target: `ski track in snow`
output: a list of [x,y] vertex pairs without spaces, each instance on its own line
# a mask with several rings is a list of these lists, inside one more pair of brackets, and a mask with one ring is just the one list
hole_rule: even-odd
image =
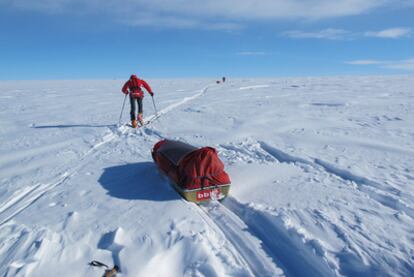
[[[170,105],[158,112],[161,115],[165,114],[177,108],[182,105],[194,100],[204,95],[208,90],[210,86],[210,84],[202,89],[196,92],[198,92],[198,93],[192,96],[188,97],[186,97],[182,100]],[[148,119],[151,120],[151,119],[152,118]]]
[[52,181],[48,183],[40,184],[30,187],[30,186],[17,191],[8,199],[0,206],[0,226],[5,224],[18,214],[23,211],[27,208],[46,193],[58,186],[63,184],[78,172],[82,168],[89,162],[93,155],[100,147],[113,140],[116,137],[113,133],[103,136],[102,141],[101,141],[91,147],[79,160],[76,166],[71,168],[67,169]]
[[334,271],[328,265],[323,255],[314,245],[305,243],[303,236],[293,229],[287,229],[281,215],[272,215],[271,213],[261,211],[247,204],[240,204],[234,197],[230,197],[223,202],[223,206],[228,210],[240,218],[246,225],[248,231],[261,241],[264,251],[279,265],[283,268],[284,272],[287,276],[334,276]]
[[63,184],[71,176],[76,173],[76,169],[72,174],[65,173],[61,175],[59,179],[55,183],[40,184],[30,187],[31,186],[24,188],[20,191],[16,191],[10,199],[6,200],[4,204],[0,206],[0,227],[6,223],[13,218],[18,214],[27,208],[46,193],[57,186]]
[[238,89],[242,90],[251,90],[263,88],[268,88],[271,86],[269,85],[253,85],[255,86],[251,86],[241,87]]
[[[107,144],[117,138],[119,138],[119,134],[124,134],[131,128],[124,126],[122,126],[117,129],[112,129],[112,132],[102,137],[101,141],[91,146],[91,148],[80,158],[78,163],[73,167],[67,169],[52,181],[47,183],[24,187],[23,189],[15,191],[11,197],[3,202],[0,206],[0,226],[2,226],[8,222],[21,212],[28,208],[28,207],[45,194],[56,187],[63,184],[78,172],[78,170],[82,168],[89,163],[93,156],[103,145]],[[166,114],[180,106],[189,102],[205,94],[210,86],[207,86],[197,92],[194,96],[187,97],[182,100],[170,105],[158,112],[158,115],[151,116],[147,119],[150,123],[157,119],[162,115]],[[148,135],[156,135],[161,138],[162,136],[154,130],[149,131],[147,128],[143,128]],[[34,151],[43,151],[44,147],[39,149],[33,150]]]
[[334,276],[335,272],[328,265],[323,254],[317,254],[319,251],[311,244],[306,245],[303,241],[302,235],[292,230],[287,229],[283,221],[279,216],[275,216],[255,209],[248,205],[239,203],[235,198],[230,196],[221,202],[213,202],[206,204],[201,204],[200,209],[208,216],[208,220],[204,218],[208,225],[220,230],[243,258],[254,276]]
[[242,220],[233,213],[218,202],[212,202],[210,203],[200,205],[200,214],[207,225],[218,232],[220,232],[233,247],[235,252],[242,257],[251,276],[283,276],[283,272],[275,265],[263,250],[261,246],[261,241],[247,231],[246,232],[247,227],[244,221]]

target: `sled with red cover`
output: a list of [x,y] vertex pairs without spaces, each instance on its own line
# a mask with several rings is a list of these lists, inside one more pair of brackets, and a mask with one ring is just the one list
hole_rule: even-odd
[[215,149],[210,147],[197,148],[191,145],[179,141],[167,140],[162,140],[155,144],[152,150],[152,156],[154,161],[162,172],[170,178],[175,189],[187,200],[193,202],[202,202],[214,199],[222,199],[228,195],[230,187],[230,178],[224,170],[224,165],[219,158]]

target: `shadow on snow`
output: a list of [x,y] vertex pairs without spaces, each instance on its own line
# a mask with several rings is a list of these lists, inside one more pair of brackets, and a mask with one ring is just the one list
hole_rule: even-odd
[[166,201],[180,199],[179,195],[174,190],[166,180],[158,171],[158,169],[154,163],[150,162],[142,162],[105,168],[103,173],[98,181],[108,192],[108,194],[114,197],[123,199],[134,200]]
[[34,126],[30,127],[33,128],[38,129],[57,128],[105,128],[110,128],[116,126],[116,124],[108,124],[104,125],[96,124],[70,124],[66,125],[52,125]]

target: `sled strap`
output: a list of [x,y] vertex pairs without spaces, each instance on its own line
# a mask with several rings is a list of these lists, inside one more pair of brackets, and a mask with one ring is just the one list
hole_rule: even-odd
[[218,175],[222,173],[222,171],[216,171],[218,172],[214,172],[211,174],[207,174],[203,176],[195,176],[195,179],[200,179],[201,190],[202,189],[204,189],[204,180],[207,179],[210,184],[218,187],[216,182],[213,179],[213,177]]
[[196,176],[197,179],[201,179],[200,180],[201,189],[204,190],[204,181],[206,178],[209,182],[210,183],[213,185],[216,185],[213,182],[213,181],[210,176],[212,175],[207,175],[205,176]]
[[222,173],[222,170],[218,171],[217,171],[210,174],[206,174],[201,176],[196,176],[193,178],[202,179],[210,179],[208,180],[212,181],[212,177],[216,176]]

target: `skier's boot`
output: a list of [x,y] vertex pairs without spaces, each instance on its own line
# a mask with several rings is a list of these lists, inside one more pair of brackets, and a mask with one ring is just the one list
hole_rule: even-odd
[[145,125],[144,124],[143,117],[142,113],[139,113],[138,116],[138,120],[141,126]]
[[114,277],[117,275],[115,274],[119,272],[119,267],[115,265],[112,269],[109,269],[105,271],[104,277]]
[[137,122],[135,119],[131,121],[132,126],[133,128],[137,128]]

